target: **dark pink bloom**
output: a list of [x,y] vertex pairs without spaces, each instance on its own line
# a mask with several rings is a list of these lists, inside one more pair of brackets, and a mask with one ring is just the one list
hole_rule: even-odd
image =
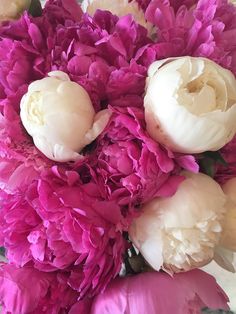
[[92,299],[84,299],[86,300],[82,300],[75,303],[72,307],[69,312],[69,314],[90,314],[92,303]]
[[194,270],[189,272],[176,274],[173,278],[165,273],[151,272],[114,280],[107,288],[104,293],[97,296],[92,304],[91,314],[141,314],[145,313],[152,314],[183,314],[201,313],[201,309],[208,307],[214,309],[228,309],[228,298],[221,288],[217,284],[214,278],[208,274],[200,270]]
[[145,130],[145,123],[142,109],[129,108],[127,109],[113,110],[113,115],[109,124],[103,133],[97,140],[97,146],[95,152],[90,156],[92,168],[97,175],[98,185],[101,189],[105,189],[109,199],[117,201],[123,207],[123,213],[125,213],[125,209],[132,208],[148,201],[155,197],[164,197],[173,195],[176,191],[178,186],[183,179],[179,174],[182,167],[191,171],[198,172],[198,166],[193,157],[184,155],[180,156],[175,155],[151,139]]
[[219,183],[223,184],[230,179],[236,177],[236,135],[233,140],[221,149],[220,152],[225,161],[226,161],[227,165],[217,165],[215,178]]
[[76,0],[47,0],[43,11],[43,15],[50,19],[50,21],[56,25],[60,23],[64,24],[67,20],[73,21],[75,22],[79,22],[81,18],[83,13],[81,9]]
[[[7,98],[18,111],[21,97],[27,90],[28,85],[33,81],[44,77],[51,69],[51,50],[53,47],[53,38],[56,26],[59,22],[64,25],[68,19],[72,23],[79,20],[82,14],[80,7],[75,0],[62,0],[58,1],[50,0],[47,3],[42,16],[35,18],[30,16],[26,13],[18,20],[5,23],[0,27],[0,57],[1,61],[0,66],[0,101]],[[4,105],[0,103],[0,109]]]
[[49,64],[47,61],[47,49],[45,41],[43,39],[43,33],[42,31],[32,18],[26,14],[18,21],[12,22],[0,28],[0,57],[1,61],[0,66],[0,109],[3,113],[3,106],[8,105],[4,101],[7,97],[7,101],[14,107],[17,112],[19,111],[19,104],[23,95],[27,90],[28,84],[34,80],[42,78],[49,70]]
[[3,109],[3,114],[0,113],[0,187],[6,191],[13,193],[18,189],[25,185],[29,185],[35,179],[39,178],[40,173],[43,169],[52,167],[53,163],[37,150],[33,143],[32,139],[27,135],[25,130],[24,130],[20,120],[19,115],[15,110],[10,101],[7,99],[1,102],[4,103]]
[[[183,4],[188,4],[178,7],[181,1],[177,1],[177,8],[174,1],[167,0],[152,0],[146,11],[146,18],[151,22],[157,26],[157,35],[158,39],[155,47],[158,59],[166,58],[172,56],[182,56],[189,55],[199,57],[206,57],[216,62],[222,66],[229,69],[236,75],[236,38],[234,35],[236,31],[236,9],[234,5],[225,0],[214,0],[184,1]],[[175,7],[171,7],[172,3]]]
[[58,272],[52,273],[41,272],[31,267],[18,268],[9,264],[2,264],[0,271],[0,302],[3,308],[2,314],[46,314],[66,314],[77,299],[77,293],[67,285],[67,275]]
[[63,171],[56,167],[51,171],[45,171],[45,175],[41,174],[41,179],[35,180],[28,186],[23,187],[12,195],[2,191],[0,195],[0,199],[2,206],[0,218],[0,242],[7,250],[7,257],[11,263],[22,267],[29,264],[42,271],[49,271],[64,270],[68,275],[68,284],[75,290],[79,291],[79,296],[92,295],[102,291],[109,281],[119,273],[126,245],[122,235],[122,223],[123,219],[117,201],[106,201],[100,196],[97,185],[90,183],[82,185],[78,173],[74,171]]
[[88,92],[96,109],[107,107],[108,104],[118,106],[142,106],[147,68],[155,59],[155,52],[146,53],[144,59],[143,55],[146,51],[144,47],[148,48],[148,44],[152,42],[147,36],[147,30],[136,23],[132,16],[129,15],[118,19],[118,17],[108,12],[98,10],[92,18],[85,14],[79,24],[75,24],[68,27],[58,26],[55,34],[53,34],[53,40],[55,40],[55,45],[52,51],[52,67],[55,71],[58,69],[68,73],[72,79],[82,85]]

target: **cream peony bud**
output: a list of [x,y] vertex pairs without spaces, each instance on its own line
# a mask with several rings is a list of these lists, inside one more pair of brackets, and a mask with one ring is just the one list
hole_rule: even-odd
[[236,177],[232,179],[231,179],[224,184],[223,189],[223,190],[227,197],[226,209],[227,209],[224,221],[223,222],[223,230],[221,238],[221,246],[222,246],[229,250],[236,252]]
[[103,10],[107,10],[116,15],[120,17],[128,14],[132,14],[137,23],[138,23],[146,28],[150,34],[151,28],[151,24],[146,21],[144,13],[139,7],[138,3],[134,0],[131,1],[125,0],[83,0],[82,5],[82,10],[93,16],[97,9]]
[[157,271],[162,268],[170,272],[186,271],[209,263],[214,258],[214,247],[219,241],[222,228],[220,223],[225,211],[224,207],[226,199],[221,187],[215,181],[205,174],[196,174],[185,172],[183,174],[186,178],[180,185],[175,195],[168,198],[155,199],[144,206],[142,215],[133,222],[129,230],[129,236],[134,244],[149,264]]
[[10,20],[18,18],[23,11],[29,8],[31,1],[32,0],[1,0],[0,3],[0,21]]
[[96,115],[89,96],[83,87],[76,83],[71,81],[66,73],[59,71],[50,72],[48,77],[31,83],[27,92],[22,99],[21,104],[21,111],[20,115],[23,124],[28,133],[32,136],[36,147],[50,159],[61,162],[76,160],[82,157],[79,153],[84,147],[92,142],[104,129],[109,119],[110,115],[109,110],[103,110]]
[[232,139],[236,132],[236,79],[232,73],[213,62],[204,58],[180,57],[154,62],[149,69],[144,103],[145,107],[145,117],[149,134],[157,141],[166,145],[174,151],[186,153],[198,153],[206,151],[215,151],[221,148]]

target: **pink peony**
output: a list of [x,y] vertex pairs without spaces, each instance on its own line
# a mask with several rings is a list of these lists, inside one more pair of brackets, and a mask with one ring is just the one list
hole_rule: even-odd
[[220,152],[223,158],[226,162],[226,165],[217,165],[216,170],[215,179],[221,184],[223,184],[230,179],[236,177],[236,135],[233,140],[221,149]]
[[142,106],[147,68],[155,59],[155,51],[152,50],[147,53],[148,45],[151,41],[147,36],[147,32],[145,28],[137,24],[131,15],[126,16],[119,18],[106,11],[97,10],[93,18],[85,14],[79,24],[72,25],[69,27],[58,26],[57,30],[53,37],[55,41],[52,51],[52,70],[61,70],[69,74],[71,79],[82,85],[88,92],[96,109],[105,108],[108,104],[118,106]]
[[152,314],[183,314],[201,313],[201,308],[208,307],[214,309],[228,309],[228,298],[217,284],[214,278],[200,270],[195,270],[184,273],[176,274],[173,278],[164,273],[152,272],[139,274],[139,275],[114,280],[107,288],[104,293],[97,296],[92,304],[91,314],[141,314],[145,313]]
[[[3,314],[43,314],[41,313],[50,314],[58,314],[56,313],[66,314],[77,299],[77,293],[70,288],[67,284],[67,275],[59,272],[51,273],[41,272],[31,267],[17,268],[15,266],[8,264],[2,264],[0,271],[0,302],[3,307]],[[81,302],[77,302],[77,306],[79,306]]]
[[69,314],[90,314],[92,303],[92,299],[84,299],[86,300],[82,300],[75,303],[72,307],[69,312]]
[[19,103],[21,98],[26,91],[29,83],[44,76],[49,70],[49,65],[47,62],[47,48],[42,37],[43,35],[37,24],[35,24],[32,17],[31,19],[26,13],[20,20],[12,22],[5,26],[0,28],[0,56],[1,60],[0,69],[0,109],[3,113],[3,106],[8,105],[4,101],[6,98],[17,111],[19,110]]
[[105,189],[108,198],[117,202],[121,205],[125,215],[125,209],[132,208],[148,201],[155,197],[163,197],[173,195],[176,191],[178,186],[183,179],[179,174],[181,168],[187,169],[194,172],[198,172],[198,166],[192,156],[178,155],[174,155],[164,147],[152,140],[145,131],[145,125],[143,111],[136,108],[113,110],[113,115],[110,123],[97,141],[97,146],[95,152],[90,156],[92,168],[97,175],[98,185],[101,189]]
[[[177,2],[168,0],[152,0],[146,11],[146,16],[147,20],[156,25],[158,38],[155,48],[158,59],[166,58],[172,56],[183,56],[187,55],[205,57],[210,59],[216,62],[222,66],[229,69],[236,75],[236,38],[234,35],[236,31],[236,8],[226,0],[206,0]],[[187,4],[179,7],[180,3]],[[172,8],[171,4],[175,5]],[[192,3],[196,5],[191,6]]]
[[19,115],[19,108],[20,100],[27,89],[30,82],[43,77],[51,70],[51,50],[53,46],[53,42],[52,38],[56,27],[59,22],[63,25],[66,23],[73,23],[81,18],[81,9],[75,0],[62,0],[60,1],[48,1],[41,17],[34,18],[26,14],[17,21],[13,21],[5,23],[0,27],[0,56],[1,60],[0,69],[0,148],[1,152],[0,157],[0,187],[12,192],[22,185],[27,185],[40,176],[40,172],[45,168],[50,168],[53,164],[34,147],[32,140],[26,133],[21,123]]
[[[0,57],[1,61],[0,68],[0,101],[6,98],[15,106],[17,111],[19,108],[19,103],[21,98],[26,91],[30,82],[43,77],[51,70],[50,64],[52,44],[52,38],[58,23],[65,24],[68,19],[72,23],[78,21],[81,17],[82,12],[76,0],[59,0],[61,1],[49,0],[46,5],[42,16],[35,18],[30,16],[26,13],[18,20],[4,23],[0,28]],[[1,103],[0,108],[4,105]]]
[[50,19],[50,21],[56,25],[59,24],[65,24],[66,21],[71,20],[69,21],[79,22],[82,16],[82,11],[76,0],[47,0],[43,11],[43,16],[48,16],[46,17]]
[[12,195],[2,191],[0,197],[2,207],[0,218],[0,242],[7,250],[7,257],[10,262],[21,267],[29,264],[42,271],[54,271],[58,269],[68,273],[68,284],[75,290],[79,292],[79,296],[92,295],[102,291],[109,281],[119,273],[126,245],[122,235],[122,218],[118,204],[114,201],[104,201],[100,194],[96,185],[91,182],[82,185],[77,171],[63,171],[56,167],[50,171],[45,171],[45,175],[41,174],[41,179],[33,181],[30,185],[20,188]]

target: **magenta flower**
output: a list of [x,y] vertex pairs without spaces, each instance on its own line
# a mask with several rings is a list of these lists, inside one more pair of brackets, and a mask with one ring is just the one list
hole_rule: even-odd
[[176,191],[178,186],[183,179],[179,174],[181,167],[194,172],[198,172],[198,166],[193,157],[184,155],[175,155],[149,137],[145,130],[145,125],[143,111],[136,108],[113,110],[113,115],[110,123],[101,136],[97,139],[97,147],[95,152],[91,156],[94,172],[97,174],[98,186],[102,189],[106,188],[104,193],[108,194],[108,198],[117,202],[121,205],[124,213],[126,208],[132,208],[148,201],[155,197],[163,197],[173,195]]
[[20,20],[12,22],[0,29],[0,35],[2,40],[0,42],[0,56],[1,60],[0,69],[0,109],[3,113],[4,100],[7,99],[15,109],[17,112],[19,109],[20,99],[27,90],[28,84],[32,81],[42,77],[48,72],[49,68],[46,55],[47,53],[47,48],[44,41],[42,32],[36,23],[35,24],[32,18],[25,14]]
[[[86,89],[90,96],[96,109],[105,108],[108,104],[118,106],[142,106],[147,68],[155,59],[155,52],[147,45],[152,42],[147,36],[147,32],[145,28],[136,23],[131,15],[126,16],[119,18],[106,11],[100,11],[98,10],[92,18],[85,14],[79,24],[75,24],[68,27],[58,26],[57,30],[52,39],[55,43],[52,52],[52,70],[61,70],[69,74],[71,79],[79,83]],[[147,48],[151,51],[146,53]]]
[[152,314],[182,314],[201,313],[201,309],[208,307],[214,309],[228,309],[228,298],[217,284],[214,278],[200,270],[194,270],[186,273],[175,274],[173,278],[165,273],[152,272],[139,274],[139,275],[114,280],[107,288],[104,293],[97,296],[92,304],[91,314],[135,314],[141,314],[145,313]]
[[[146,16],[147,20],[156,25],[158,38],[155,48],[157,53],[157,59],[166,58],[172,56],[184,56],[188,55],[192,56],[209,58],[224,67],[229,69],[236,75],[236,39],[234,35],[236,30],[236,9],[234,5],[225,0],[210,0],[188,1],[152,0],[146,11]],[[181,3],[186,5],[179,6]]]
[[[50,57],[52,46],[52,38],[58,23],[65,24],[67,20],[71,20],[71,23],[76,22],[81,18],[81,9],[75,0],[59,0],[61,1],[49,0],[47,3],[42,16],[35,18],[30,16],[26,13],[18,20],[4,23],[0,28],[0,57],[1,61],[0,68],[0,101],[7,98],[18,111],[20,99],[27,90],[29,83],[33,81],[44,77],[51,69]],[[4,105],[1,103],[0,108]]]
[[215,178],[220,184],[224,184],[225,183],[230,179],[236,177],[236,137],[234,137],[233,140],[221,149],[220,152],[223,158],[226,162],[226,165],[217,165],[216,170]]
[[0,69],[0,147],[1,151],[0,158],[0,187],[12,192],[21,186],[29,184],[40,175],[41,170],[45,168],[50,168],[53,164],[35,148],[31,139],[26,133],[21,123],[19,115],[19,108],[20,100],[27,89],[30,82],[43,77],[51,70],[51,50],[53,46],[53,42],[52,38],[56,27],[59,22],[63,25],[66,23],[73,23],[81,18],[81,9],[75,0],[62,0],[60,1],[48,1],[41,17],[34,18],[26,14],[18,20],[5,23],[0,27],[0,56],[1,60]]
[[68,284],[75,290],[79,292],[79,296],[93,295],[103,290],[110,280],[119,273],[126,245],[121,232],[122,218],[118,204],[114,201],[107,202],[100,196],[97,185],[90,183],[81,185],[78,173],[74,171],[63,171],[58,168],[54,167],[52,171],[47,171],[38,181],[34,181],[28,186],[21,188],[13,195],[2,191],[0,197],[2,206],[0,218],[0,242],[7,250],[7,257],[10,263],[21,267],[30,264],[39,270],[48,272],[58,270],[62,270],[68,273]]
[[82,11],[76,0],[47,0],[43,11],[43,15],[50,19],[51,23],[54,23],[55,25],[60,24],[65,24],[66,21],[71,20],[69,21],[79,22],[82,16]]
[[[3,314],[13,313],[22,314],[39,314],[43,313],[46,314],[67,313],[71,307],[77,300],[77,293],[67,285],[67,275],[59,272],[51,273],[41,272],[31,267],[18,268],[9,264],[2,264],[0,271],[0,302],[3,308],[2,311]],[[79,306],[80,302],[76,302],[77,306]]]

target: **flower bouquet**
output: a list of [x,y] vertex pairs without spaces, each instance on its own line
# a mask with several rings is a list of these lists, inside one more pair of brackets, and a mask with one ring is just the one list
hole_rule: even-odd
[[7,262],[0,265],[0,301],[3,313],[10,314],[182,314],[201,313],[203,308],[228,310],[228,298],[213,277],[199,269],[213,260],[229,271],[234,272],[233,255],[236,249],[236,6],[226,0],[102,0],[86,0],[80,5],[74,0],[47,0],[44,9],[37,0],[2,0],[0,4],[0,231],[0,244],[4,249]]

